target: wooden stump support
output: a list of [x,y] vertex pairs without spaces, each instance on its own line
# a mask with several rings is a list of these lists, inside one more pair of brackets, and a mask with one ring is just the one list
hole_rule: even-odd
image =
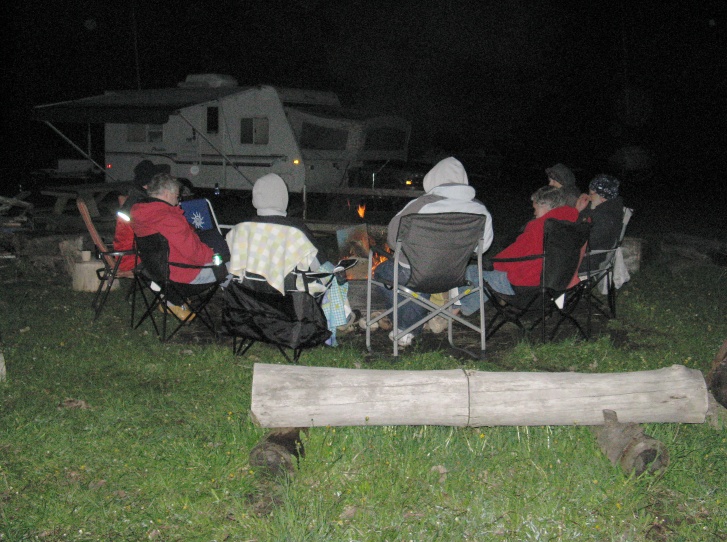
[[608,410],[603,410],[605,425],[593,428],[599,446],[614,466],[619,465],[625,472],[634,474],[638,476],[648,470],[650,474],[661,474],[669,464],[669,452],[663,443],[644,433],[643,429],[640,425],[633,423],[620,423],[615,412]]
[[437,425],[473,427],[507,425],[604,425],[604,410],[613,410],[621,423],[674,422],[703,424],[708,408],[708,390],[701,371],[677,365],[656,370],[624,373],[601,373],[483,372],[454,369],[439,371],[367,370],[264,364],[254,364],[251,409],[253,417],[260,426],[270,428],[289,427],[380,425]]

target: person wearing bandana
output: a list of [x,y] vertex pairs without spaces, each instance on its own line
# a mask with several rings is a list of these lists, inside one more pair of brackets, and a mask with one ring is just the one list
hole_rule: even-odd
[[[620,180],[610,175],[599,174],[589,182],[589,194],[581,196],[576,206],[580,213],[579,216],[581,220],[588,221],[592,223],[589,241],[590,250],[608,250],[614,248],[619,238],[622,229],[624,208],[623,201],[619,193]],[[595,270],[605,259],[608,254],[600,254],[591,257],[590,268]],[[582,262],[580,271],[586,271],[586,262]]]

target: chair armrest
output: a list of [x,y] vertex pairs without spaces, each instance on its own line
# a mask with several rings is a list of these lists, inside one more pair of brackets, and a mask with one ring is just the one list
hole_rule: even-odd
[[129,255],[135,255],[136,251],[132,249],[128,250],[120,251],[112,251],[98,252],[99,256],[103,257],[108,256],[117,257],[121,257]]
[[542,259],[544,256],[544,254],[534,254],[536,255],[531,255],[519,257],[511,258],[492,258],[488,261],[495,262],[516,262],[533,260],[538,259]]

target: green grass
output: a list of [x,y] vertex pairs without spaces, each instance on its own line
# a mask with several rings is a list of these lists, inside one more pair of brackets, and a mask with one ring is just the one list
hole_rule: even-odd
[[[663,476],[632,477],[613,467],[598,447],[589,427],[324,427],[311,429],[304,439],[306,454],[290,478],[274,479],[250,466],[249,451],[267,432],[253,425],[249,413],[253,362],[284,363],[276,350],[257,344],[246,357],[236,359],[226,347],[159,343],[151,332],[128,329],[128,308],[118,292],[98,323],[91,324],[90,294],[73,292],[57,279],[28,276],[18,281],[11,267],[1,269],[0,329],[9,379],[0,385],[0,540],[206,540],[331,540],[335,541],[464,540],[557,540],[680,541],[727,540],[727,432],[702,424],[647,424],[646,432],[666,444],[672,461]],[[569,341],[545,345],[521,343],[494,362],[464,365],[486,370],[614,372],[655,369],[677,363],[706,372],[727,332],[725,270],[707,265],[672,274],[665,265],[646,265],[619,296],[620,320],[610,323],[611,334],[588,343]],[[339,349],[318,349],[304,353],[301,364],[352,368],[362,364],[363,352],[345,343]],[[395,367],[413,370],[457,368],[464,362],[440,353],[413,349]],[[86,402],[89,408],[58,408],[67,398]],[[361,368],[392,368],[384,360]]]

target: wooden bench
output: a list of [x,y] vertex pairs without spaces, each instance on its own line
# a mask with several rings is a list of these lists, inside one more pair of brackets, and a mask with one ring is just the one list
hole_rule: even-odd
[[69,201],[81,198],[86,201],[91,216],[96,217],[100,216],[98,205],[105,197],[111,193],[122,193],[127,192],[129,188],[133,186],[133,182],[111,182],[107,183],[86,184],[67,186],[49,187],[45,189],[41,190],[41,194],[56,197],[56,201],[54,205],[54,214],[58,215],[62,214],[68,207]]

